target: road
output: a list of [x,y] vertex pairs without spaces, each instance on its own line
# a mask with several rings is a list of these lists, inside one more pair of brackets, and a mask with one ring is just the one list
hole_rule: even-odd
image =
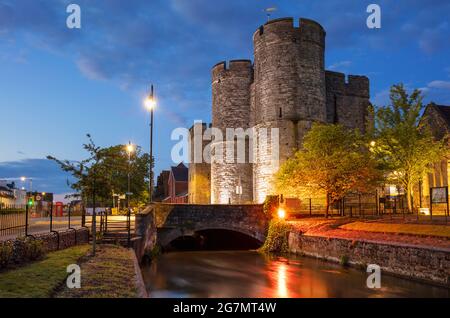
[[[49,216],[44,218],[29,218],[29,223],[28,234],[33,235],[50,232],[50,220]],[[4,240],[13,239],[13,238],[23,236],[25,233],[24,227],[13,230],[5,231],[0,230],[0,241]],[[108,227],[112,230],[117,227],[126,228],[126,216],[108,216]],[[52,228],[55,231],[62,231],[69,228],[69,221],[68,217],[53,217]],[[81,228],[81,216],[72,216],[70,224],[72,228]],[[1,229],[10,227],[18,224],[13,222],[11,218],[10,225],[7,220],[1,219]],[[86,226],[91,228],[92,216],[86,216]],[[101,221],[101,217],[99,215],[96,219],[97,223],[97,229],[99,229]],[[131,229],[134,230],[134,216],[131,216]],[[25,223],[24,218],[19,225],[24,225]]]

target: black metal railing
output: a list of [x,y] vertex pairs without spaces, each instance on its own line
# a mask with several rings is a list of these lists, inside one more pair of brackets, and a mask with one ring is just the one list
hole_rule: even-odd
[[0,237],[13,237],[22,236],[26,235],[27,229],[27,205],[8,205],[2,204],[0,207]]
[[13,205],[0,204],[0,240],[7,240],[25,236],[34,236],[38,234],[53,233],[57,236],[59,242],[59,232],[65,230],[73,230],[76,241],[76,232],[77,228],[83,227],[85,222],[85,211],[84,209],[58,206],[50,202],[47,206]]

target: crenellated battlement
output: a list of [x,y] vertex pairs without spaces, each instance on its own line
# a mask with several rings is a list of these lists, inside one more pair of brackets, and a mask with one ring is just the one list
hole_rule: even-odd
[[290,41],[297,39],[300,41],[307,41],[314,42],[324,47],[325,45],[325,39],[326,33],[321,25],[316,21],[304,18],[299,18],[299,27],[294,26],[294,18],[290,17],[286,18],[281,18],[272,20],[259,27],[253,34],[253,40],[255,44],[262,39],[265,35],[273,33],[280,34],[290,35]]
[[[265,129],[277,128],[279,132],[277,150],[280,159],[276,161],[269,155],[274,149],[272,144],[267,144],[262,135],[257,137],[254,147],[246,147],[246,158],[254,157],[253,163],[225,164],[213,160],[210,167],[211,191],[211,202],[228,204],[243,201],[263,202],[266,196],[273,190],[270,185],[277,166],[295,154],[296,149],[302,146],[304,137],[315,122],[324,123],[340,124],[347,128],[365,131],[369,102],[369,80],[366,76],[351,75],[325,70],[325,41],[326,33],[322,25],[315,21],[303,18],[296,20],[291,17],[270,20],[258,28],[253,35],[253,53],[254,63],[249,59],[241,60],[221,61],[212,67],[212,126],[225,132],[227,128],[239,128],[248,129],[253,127]],[[242,195],[236,195],[237,186],[242,187]],[[197,131],[206,130],[206,124],[202,125]],[[197,191],[204,192],[203,187]]]
[[238,77],[253,77],[253,64],[251,60],[241,59],[239,60],[230,60],[229,62],[223,61],[218,63],[212,67],[212,78],[213,82],[214,82],[222,78],[231,77],[229,76]]
[[346,84],[346,91],[347,95],[361,96],[362,97],[369,98],[369,81],[368,77],[364,76],[356,75],[348,75],[348,80]]
[[342,95],[357,96],[369,98],[369,80],[366,76],[354,75],[349,75],[347,76],[343,73],[331,71],[325,71],[326,81],[328,89],[334,92]]

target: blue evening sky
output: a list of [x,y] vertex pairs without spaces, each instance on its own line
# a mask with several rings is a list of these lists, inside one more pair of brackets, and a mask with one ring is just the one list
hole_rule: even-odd
[[[252,58],[252,34],[266,19],[263,9],[274,6],[278,8],[273,17],[315,18],[327,30],[326,65],[328,69],[353,74],[364,74],[370,77],[372,102],[377,105],[387,104],[389,86],[403,81],[409,88],[423,88],[427,101],[450,105],[450,1],[389,0],[379,1],[332,0],[326,1],[278,0],[145,0],[0,0],[0,179],[15,179],[23,175],[32,176],[34,190],[61,193],[71,192],[66,183],[67,176],[59,171],[58,167],[44,158],[50,154],[62,159],[79,160],[85,155],[80,146],[85,140],[85,134],[90,133],[99,145],[106,146],[126,143],[130,140],[148,150],[149,119],[142,103],[150,82],[154,83],[159,103],[155,115],[155,142],[156,172],[175,164],[170,160],[170,150],[175,142],[170,140],[171,131],[177,127],[190,127],[195,119],[210,122],[211,109],[210,68],[221,60]],[[380,4],[382,11],[382,29],[370,31],[366,26],[366,7],[371,3]],[[67,29],[66,24],[66,6],[71,3],[80,4],[82,29]]]

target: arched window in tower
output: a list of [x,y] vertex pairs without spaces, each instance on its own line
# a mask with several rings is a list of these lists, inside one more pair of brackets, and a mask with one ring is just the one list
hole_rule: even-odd
[[282,118],[282,109],[280,106],[279,111],[279,118]]

